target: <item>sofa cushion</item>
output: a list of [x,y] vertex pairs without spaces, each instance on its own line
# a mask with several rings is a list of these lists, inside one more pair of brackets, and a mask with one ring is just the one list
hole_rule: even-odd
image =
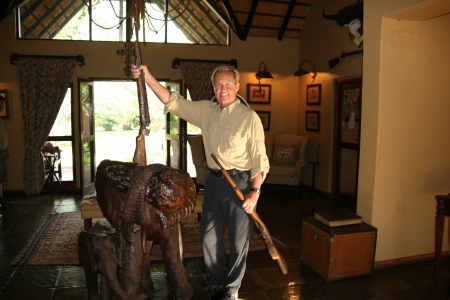
[[275,145],[275,149],[273,158],[272,163],[273,166],[295,166],[296,163],[298,159],[298,151],[299,147],[297,146],[287,146]]
[[277,176],[290,177],[294,177],[295,169],[295,167],[289,166],[271,166],[270,171],[270,176]]

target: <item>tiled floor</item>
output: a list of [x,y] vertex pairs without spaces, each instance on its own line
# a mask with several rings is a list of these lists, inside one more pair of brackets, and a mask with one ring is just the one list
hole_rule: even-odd
[[[240,290],[239,299],[255,300],[274,299],[303,299],[382,299],[386,300],[397,299],[444,299],[450,276],[450,261],[444,261],[441,267],[441,280],[436,282],[434,276],[434,265],[432,261],[386,269],[376,270],[373,275],[327,283],[310,268],[300,261],[301,221],[302,216],[312,215],[314,211],[352,206],[343,201],[310,194],[305,188],[296,200],[291,189],[265,188],[258,206],[258,213],[273,237],[286,245],[279,249],[288,262],[290,269],[287,275],[282,275],[277,265],[265,250],[252,252],[248,256],[247,272]],[[17,203],[15,207],[2,209],[0,236],[0,299],[35,299],[87,299],[87,294],[84,273],[82,267],[46,266],[13,267],[9,264],[26,244],[35,231],[51,213],[79,211],[80,196],[55,194],[53,199],[48,195],[29,197],[8,196]],[[185,259],[185,265],[195,291],[194,299],[209,299],[204,290],[208,280],[201,257],[196,259]],[[167,289],[163,263],[154,263],[152,275],[155,283],[155,292],[152,299],[166,299]]]

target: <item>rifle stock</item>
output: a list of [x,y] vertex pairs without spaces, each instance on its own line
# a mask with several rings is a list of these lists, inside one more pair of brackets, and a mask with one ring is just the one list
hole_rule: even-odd
[[[267,228],[262,221],[259,216],[254,210],[249,214],[254,221],[256,226],[260,232],[262,237],[266,244],[267,249],[273,260],[276,260],[281,270],[282,274],[287,274],[288,270],[288,265],[284,258],[281,255],[274,243]],[[218,160],[216,156],[212,153],[211,155],[221,170],[223,176],[230,185],[233,190],[237,196],[242,202],[246,200],[241,190],[239,189],[234,181]]]
[[[146,127],[149,126],[150,122],[146,89],[145,83],[145,79],[142,69],[140,75],[137,79],[138,97],[139,103],[139,107],[140,127],[139,134],[136,138],[136,147],[133,160],[135,162],[140,166],[146,166],[147,164],[146,155],[145,138],[149,133],[149,129]],[[141,58],[139,46],[139,43],[137,39],[137,31],[136,33],[136,41],[134,47],[135,60],[135,64],[138,68],[141,64]]]

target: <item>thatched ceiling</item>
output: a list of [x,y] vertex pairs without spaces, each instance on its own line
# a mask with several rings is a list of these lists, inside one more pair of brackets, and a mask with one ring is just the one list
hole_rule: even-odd
[[[284,38],[298,38],[301,29],[313,0],[170,0],[147,0],[162,7],[168,1],[169,5],[169,17],[178,16],[174,21],[177,27],[181,28],[193,43],[205,43],[205,41],[217,41],[219,36],[223,36],[227,29],[227,24],[241,40],[246,40],[248,36],[271,37],[280,40]],[[28,0],[21,3],[21,17],[22,21],[21,36],[25,38],[51,38],[79,11],[85,7],[85,1],[79,0]]]

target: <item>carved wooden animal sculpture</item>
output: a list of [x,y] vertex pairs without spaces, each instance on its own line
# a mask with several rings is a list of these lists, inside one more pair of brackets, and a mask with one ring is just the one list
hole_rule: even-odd
[[[88,291],[88,299],[103,299],[101,300],[111,299],[113,294],[119,300],[144,300],[149,297],[143,293],[137,296],[128,296],[120,285],[117,275],[121,268],[120,237],[120,233],[110,226],[98,222],[87,231],[81,232],[78,237],[78,253],[79,261],[85,272]],[[100,296],[98,286],[98,275],[102,275],[100,279]]]
[[121,244],[121,257],[122,265],[120,282],[127,295],[136,296],[142,292],[147,294],[151,291],[153,284],[150,277],[150,252],[153,241],[158,241],[161,247],[168,276],[171,283],[171,291],[167,298],[172,299],[191,299],[194,291],[188,281],[188,277],[183,265],[183,255],[180,225],[180,221],[187,217],[195,207],[196,192],[195,185],[187,172],[175,169],[159,164],[153,164],[142,167],[138,166],[134,163],[128,163],[105,160],[98,166],[95,185],[97,193],[97,200],[106,219],[120,232]]

